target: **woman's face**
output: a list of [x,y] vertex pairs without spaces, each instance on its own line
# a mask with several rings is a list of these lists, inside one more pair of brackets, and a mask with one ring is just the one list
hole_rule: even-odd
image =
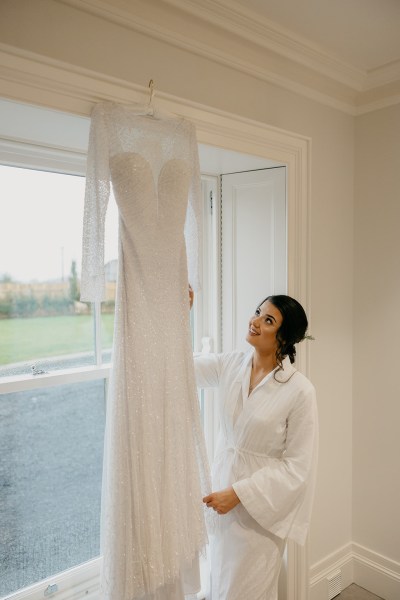
[[273,304],[267,300],[261,306],[256,309],[255,314],[250,320],[249,327],[246,339],[251,345],[261,353],[276,353],[278,346],[276,335],[282,323],[283,319],[282,315],[278,309]]

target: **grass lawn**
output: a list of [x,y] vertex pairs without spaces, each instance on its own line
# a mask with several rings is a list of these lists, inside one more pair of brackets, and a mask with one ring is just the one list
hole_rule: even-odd
[[[34,359],[36,360],[48,357],[79,353],[93,350],[94,346],[93,323],[93,317],[89,315],[79,316],[60,316],[29,318],[0,319],[0,365],[21,362]],[[102,314],[102,342],[103,348],[110,348],[112,344],[114,314]]]

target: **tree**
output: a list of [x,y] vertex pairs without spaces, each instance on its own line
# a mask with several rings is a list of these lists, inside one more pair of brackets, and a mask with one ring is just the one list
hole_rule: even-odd
[[69,279],[69,284],[70,298],[73,302],[79,300],[79,288],[77,272],[76,267],[76,262],[74,259],[71,264],[71,273]]

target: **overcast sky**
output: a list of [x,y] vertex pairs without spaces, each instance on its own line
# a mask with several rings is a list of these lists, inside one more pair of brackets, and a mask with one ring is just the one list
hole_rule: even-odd
[[[79,275],[81,270],[82,229],[85,178],[3,166],[0,165],[1,194],[0,199],[0,279],[7,274],[17,281],[44,281],[63,278],[67,279],[70,273],[72,260],[76,260]],[[106,233],[105,262],[117,257],[117,211],[113,198],[109,203],[107,214]]]

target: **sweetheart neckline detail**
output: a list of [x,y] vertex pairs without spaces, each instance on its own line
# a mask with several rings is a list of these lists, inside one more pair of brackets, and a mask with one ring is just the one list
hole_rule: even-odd
[[158,171],[157,178],[155,172],[152,167],[152,163],[145,157],[141,154],[137,152],[121,152],[110,157],[110,165],[112,161],[119,160],[119,157],[125,156],[136,156],[141,158],[143,162],[150,171],[152,175],[154,186],[158,190],[161,175],[168,165],[175,162],[182,163],[187,166],[190,173],[190,165],[189,161],[185,159],[175,158],[164,161],[161,167]]

